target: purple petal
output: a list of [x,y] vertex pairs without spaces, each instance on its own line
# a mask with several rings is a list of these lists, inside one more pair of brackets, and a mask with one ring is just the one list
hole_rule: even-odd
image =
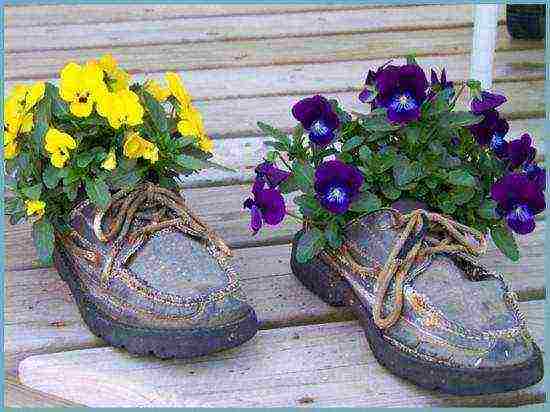
[[284,218],[286,211],[284,199],[280,192],[274,189],[265,189],[256,195],[256,202],[262,212],[263,221],[270,225],[275,225],[281,222]]
[[433,68],[431,70],[431,85],[434,85],[439,84],[439,80],[437,74]]
[[507,101],[506,97],[501,95],[491,93],[486,91],[481,91],[481,99],[475,98],[472,100],[471,107],[473,114],[480,114],[485,111],[497,108],[505,102]]
[[261,229],[262,225],[262,214],[259,208],[255,205],[253,205],[250,210],[251,216],[250,227],[251,231],[255,234]]
[[515,232],[519,234],[526,234],[530,233],[534,230],[535,226],[535,221],[534,216],[527,206],[521,206],[509,212],[506,216],[506,221],[509,227]]
[[274,166],[273,163],[267,161],[262,163],[256,167],[255,171],[258,177],[265,179],[268,184],[270,188],[275,188],[283,182],[288,179],[291,174]]
[[320,118],[322,113],[321,111],[323,102],[328,103],[324,97],[319,95],[315,95],[315,96],[303,99],[298,102],[293,106],[292,111],[293,116],[302,124],[305,129],[309,129],[314,122]]
[[389,107],[387,112],[388,114],[388,120],[392,123],[400,123],[402,124],[417,120],[420,116],[420,111],[419,107],[412,108],[411,110],[403,111],[396,111],[393,107]]
[[372,95],[372,92],[366,88],[364,88],[360,93],[358,97],[361,102],[363,103],[367,103]]

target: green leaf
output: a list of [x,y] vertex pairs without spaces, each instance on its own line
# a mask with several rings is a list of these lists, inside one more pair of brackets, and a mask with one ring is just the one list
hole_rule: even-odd
[[331,248],[338,249],[342,245],[343,241],[338,224],[334,220],[329,223],[325,229],[324,234],[325,238]]
[[32,235],[34,243],[40,262],[44,264],[51,264],[55,241],[54,229],[50,221],[44,217],[33,223]]
[[294,192],[298,190],[299,188],[295,180],[293,175],[290,175],[288,178],[279,185],[279,189],[281,193],[286,194]]
[[143,101],[145,106],[146,111],[148,112],[155,127],[161,134],[165,134],[168,130],[168,126],[166,113],[161,105],[148,91],[142,90]]
[[491,228],[490,232],[494,243],[502,253],[510,259],[515,262],[519,260],[520,256],[519,249],[514,236],[508,228],[504,226],[497,226]]
[[371,149],[367,146],[363,146],[360,150],[359,152],[359,156],[362,161],[366,163],[367,163],[373,158],[373,154]]
[[481,205],[477,211],[478,215],[483,218],[486,219],[490,220],[495,219],[497,218],[496,211],[497,202],[492,199],[486,199]]
[[63,191],[67,196],[68,200],[72,202],[76,199],[78,193],[78,189],[80,185],[80,182],[73,182],[73,183],[63,186]]
[[58,168],[48,165],[42,174],[42,178],[44,183],[47,188],[51,189],[55,188],[66,173],[65,169]]
[[398,188],[404,187],[413,181],[420,176],[420,168],[418,162],[410,162],[407,158],[403,157],[398,157],[393,167],[393,174],[395,183]]
[[390,123],[385,117],[379,116],[373,117],[367,116],[362,119],[361,124],[365,130],[373,132],[385,132],[398,130],[401,126]]
[[96,154],[95,152],[87,151],[86,152],[80,153],[76,158],[76,163],[78,167],[83,168],[87,167],[92,161],[94,158]]
[[404,131],[407,141],[410,145],[415,145],[419,142],[421,133],[421,128],[415,123],[411,123],[410,125],[406,127]]
[[322,211],[322,207],[316,198],[311,195],[305,194],[299,196],[294,199],[294,203],[298,205],[302,214],[309,217],[312,217]]
[[41,183],[32,186],[26,187],[25,186],[22,190],[23,194],[28,198],[32,200],[39,200],[41,195],[42,190],[42,186],[43,187]]
[[365,136],[354,136],[344,143],[341,148],[342,152],[347,152],[352,150],[356,148],[361,145],[364,141],[365,140]]
[[464,127],[473,125],[478,123],[483,120],[483,116],[475,115],[469,112],[463,111],[455,111],[447,114],[440,120],[440,124],[444,127]]
[[465,204],[472,199],[475,194],[475,192],[472,188],[466,187],[461,186],[463,187],[458,186],[451,194],[451,200],[454,204],[459,205],[463,205]]
[[51,107],[52,113],[55,117],[59,118],[64,119],[71,117],[69,109],[69,105],[63,100],[61,98],[59,94],[59,89],[54,85],[50,83],[46,83],[45,87],[45,91],[49,96],[51,100]]
[[456,206],[452,201],[448,200],[444,200],[438,204],[443,213],[451,215],[452,214],[456,211]]
[[448,182],[453,185],[457,186],[476,187],[476,179],[466,170],[460,169],[458,170],[453,170],[448,173]]
[[25,204],[22,199],[21,199],[17,197],[11,197],[5,200],[5,214],[10,215],[26,211],[26,207]]
[[387,198],[391,200],[395,200],[399,198],[401,194],[401,191],[392,184],[385,184],[380,186],[380,188],[382,192]]
[[311,165],[302,163],[298,161],[295,161],[292,166],[292,168],[294,179],[297,185],[302,191],[306,193],[311,191],[313,187],[314,177],[314,170]]
[[314,227],[302,233],[298,241],[297,247],[296,258],[298,262],[303,264],[306,263],[322,251],[325,246],[325,238],[322,232],[318,228]]
[[274,127],[263,122],[259,121],[258,123],[257,121],[257,125],[261,130],[261,131],[267,135],[272,137],[286,145],[286,147],[290,147],[291,143],[290,139],[287,134],[280,130]]
[[111,199],[109,188],[104,180],[98,179],[93,180],[88,178],[85,181],[85,189],[87,194],[90,199],[97,207],[101,209],[105,209],[108,205]]
[[49,96],[45,95],[36,106],[34,117],[34,127],[31,133],[31,138],[34,143],[39,151],[42,152],[44,151],[44,139],[46,134],[49,127],[49,122],[51,115],[51,101]]
[[177,164],[182,167],[186,169],[195,170],[200,170],[208,167],[208,163],[202,160],[195,157],[183,154],[179,154],[175,159]]
[[366,191],[361,193],[358,199],[351,204],[350,210],[355,212],[366,213],[371,212],[377,210],[381,208],[382,204],[379,198],[375,195],[368,191]]

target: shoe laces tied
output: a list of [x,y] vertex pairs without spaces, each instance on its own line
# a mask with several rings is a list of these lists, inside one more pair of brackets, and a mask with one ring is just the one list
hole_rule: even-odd
[[[349,246],[343,245],[339,254],[331,256],[355,273],[376,278],[376,289],[375,302],[373,308],[373,318],[376,325],[381,329],[386,329],[394,325],[400,318],[403,306],[403,284],[412,265],[438,253],[455,254],[464,254],[476,256],[482,255],[486,250],[486,240],[484,235],[477,230],[462,224],[440,214],[428,212],[422,209],[418,209],[403,215],[396,211],[393,211],[396,218],[398,227],[404,227],[392,248],[382,269],[377,273],[373,273],[355,261],[351,255]],[[385,297],[389,292],[389,288],[392,278],[394,281],[395,299],[389,314],[385,317],[382,312]],[[434,235],[437,228],[437,236],[430,236],[429,232]],[[344,271],[344,276],[350,275]]]

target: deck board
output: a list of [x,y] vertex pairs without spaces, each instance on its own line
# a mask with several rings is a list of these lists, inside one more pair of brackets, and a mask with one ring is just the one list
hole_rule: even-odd
[[[139,46],[119,46],[73,50],[56,50],[52,51],[8,53],[5,57],[5,67],[6,79],[54,78],[67,61],[73,59],[80,61],[94,58],[106,52],[110,52],[117,56],[121,65],[133,73],[150,73],[169,70],[182,70],[251,67],[288,64],[333,62],[369,59],[387,59],[401,57],[413,52],[419,57],[431,55],[462,54],[471,51],[472,27],[465,28],[352,34],[342,34],[327,36],[298,37],[221,42],[164,44]],[[497,50],[522,50],[539,49],[543,47],[541,42],[511,41],[506,32],[504,27],[500,26],[497,41]]]
[[[348,109],[362,110],[356,98],[366,70],[414,51],[424,67],[446,67],[452,81],[468,78],[471,41],[471,5],[436,6],[432,5],[131,5],[14,5],[5,9],[7,89],[17,82],[52,79],[69,58],[83,61],[109,51],[140,81],[146,76],[159,79],[166,69],[180,72],[204,116],[207,130],[215,139],[216,161],[236,168],[236,173],[208,171],[186,181],[186,193],[192,208],[235,248],[235,261],[244,289],[257,311],[263,328],[258,337],[241,348],[189,362],[165,362],[134,358],[107,347],[84,327],[68,290],[52,268],[37,266],[28,225],[6,226],[6,301],[5,348],[8,373],[4,392],[9,406],[62,406],[81,401],[89,405],[103,402],[104,406],[136,405],[136,391],[146,394],[145,404],[188,406],[507,406],[544,402],[542,383],[522,391],[487,397],[459,398],[423,391],[392,376],[375,363],[349,311],[328,307],[302,287],[289,271],[289,243],[297,225],[290,222],[252,238],[247,230],[248,215],[241,209],[255,165],[266,152],[255,121],[264,120],[288,131],[294,124],[289,107],[301,97],[319,92],[340,99]],[[544,61],[544,43],[511,40],[503,25],[504,7],[500,7],[494,88],[510,97],[503,113],[512,120],[510,138],[528,129],[535,137],[540,152],[543,147],[543,69],[526,63]],[[523,300],[544,298],[544,223],[539,221],[536,232],[520,239],[524,256],[518,264],[509,263],[493,246],[482,261],[503,272]],[[538,341],[542,343],[542,300],[522,303]],[[59,388],[59,362],[67,366],[68,376],[77,377],[66,392]],[[16,379],[19,362],[33,354],[22,366],[24,382],[34,387],[29,389]],[[93,387],[81,385],[83,376],[95,383]],[[156,377],[156,386],[147,380]],[[89,393],[96,399],[82,398]]]
[[[280,406],[403,406],[510,406],[544,401],[544,385],[540,383],[529,388],[500,394],[468,397],[458,397],[421,389],[389,373],[377,363],[367,345],[361,328],[353,321],[259,331],[257,336],[240,347],[219,354],[187,361],[170,360],[162,361],[150,358],[137,358],[114,348],[98,348],[29,357],[21,363],[19,371],[21,380],[25,385],[84,404],[97,407],[105,406],[206,407],[235,406],[273,407]],[[521,303],[536,342],[544,349],[544,301]]]

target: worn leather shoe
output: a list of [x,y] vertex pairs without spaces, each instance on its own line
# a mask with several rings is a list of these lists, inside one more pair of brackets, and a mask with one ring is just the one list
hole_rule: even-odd
[[296,240],[291,260],[292,271],[305,285],[329,304],[350,306],[364,328],[369,345],[378,361],[396,375],[410,380],[423,387],[460,395],[486,394],[523,388],[542,380],[543,364],[540,350],[531,337],[515,297],[501,275],[493,273],[477,263],[476,257],[484,250],[484,237],[476,231],[440,215],[417,209],[405,215],[394,209],[385,209],[367,215],[348,224],[345,230],[345,243],[338,253],[324,252],[306,264],[299,264],[295,258]]
[[187,358],[207,354],[239,345],[254,336],[257,330],[257,320],[254,310],[246,303],[235,272],[228,260],[231,253],[225,243],[192,212],[179,194],[147,182],[133,190],[117,192],[105,211],[99,210],[87,200],[81,202],[71,212],[69,226],[58,230],[56,235],[55,264],[61,276],[69,285],[84,321],[93,333],[113,346],[127,349],[130,353],[142,355],[152,354],[162,358]]

